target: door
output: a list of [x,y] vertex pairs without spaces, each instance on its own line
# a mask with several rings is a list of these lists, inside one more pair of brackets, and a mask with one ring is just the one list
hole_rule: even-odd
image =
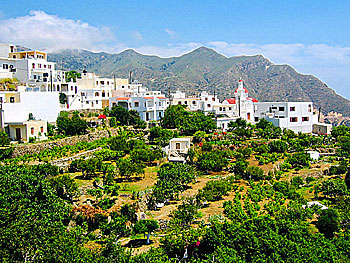
[[16,128],[16,140],[19,141],[21,140],[21,129],[20,128]]

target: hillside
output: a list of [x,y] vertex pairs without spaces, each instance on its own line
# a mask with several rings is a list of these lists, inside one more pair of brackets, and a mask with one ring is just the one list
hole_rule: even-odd
[[243,79],[251,95],[255,97],[260,101],[311,101],[325,113],[332,111],[341,113],[345,116],[350,116],[350,101],[342,97],[317,78],[311,75],[304,75],[297,72],[289,65],[275,65],[261,55],[249,56],[226,57],[209,48],[202,47],[179,57],[163,58],[155,56],[148,56],[140,54],[132,50],[126,50],[118,54],[94,53],[84,50],[67,50],[57,53],[48,54],[48,59],[58,63],[58,67],[65,70],[81,70],[85,69],[106,77],[110,77],[114,75],[118,77],[127,78],[132,70],[133,77],[152,89],[159,89],[164,91],[180,89],[192,94],[205,90],[217,93],[221,99],[230,97],[239,77]]

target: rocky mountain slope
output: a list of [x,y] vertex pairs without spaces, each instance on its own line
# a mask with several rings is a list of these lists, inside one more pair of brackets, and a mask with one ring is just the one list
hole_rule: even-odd
[[304,75],[297,72],[289,65],[275,65],[261,55],[247,56],[226,57],[209,48],[202,47],[179,57],[163,58],[155,56],[148,56],[140,54],[132,50],[127,50],[118,54],[94,53],[83,50],[68,50],[57,53],[49,54],[48,59],[57,63],[59,68],[66,70],[76,70],[81,71],[85,69],[106,77],[114,76],[125,78],[129,77],[129,72],[133,71],[133,77],[152,89],[159,89],[165,92],[180,89],[192,94],[206,90],[218,94],[221,99],[231,97],[238,80],[242,78],[251,95],[261,101],[313,101],[316,107],[322,107],[322,112],[327,113],[332,111],[340,113],[344,116],[350,116],[350,101],[342,97],[317,78],[311,75]]

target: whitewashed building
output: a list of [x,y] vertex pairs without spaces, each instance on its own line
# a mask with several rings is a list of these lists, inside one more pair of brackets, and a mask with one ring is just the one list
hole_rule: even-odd
[[58,92],[35,92],[17,91],[15,92],[5,91],[0,93],[0,99],[3,101],[2,106],[4,113],[4,123],[17,123],[25,121],[28,119],[29,113],[32,113],[35,118],[51,122],[55,122],[60,112]]
[[55,62],[47,62],[47,55],[45,52],[34,50],[18,51],[15,45],[0,43],[0,68],[2,69],[0,72],[0,77],[6,77],[17,78],[20,82],[25,83],[28,88],[28,91],[60,91],[62,83],[65,83],[65,75],[63,71],[57,70],[55,68]]
[[254,117],[256,122],[263,118],[264,118],[274,124],[274,126],[291,130],[297,133],[299,132],[304,133],[312,133],[313,119],[313,107],[312,102],[261,102],[255,104]]
[[109,104],[110,110],[114,106],[121,106],[128,110],[136,110],[139,114],[141,119],[145,121],[158,121],[164,117],[165,111],[169,104],[169,100],[162,94],[158,91],[150,91],[140,94],[144,96],[120,97],[112,98],[109,100]]

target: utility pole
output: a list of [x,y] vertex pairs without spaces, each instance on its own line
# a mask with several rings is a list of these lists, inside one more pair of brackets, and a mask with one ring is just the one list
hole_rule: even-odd
[[52,74],[52,70],[50,70],[50,84],[51,82],[50,87],[50,89],[51,93],[53,89],[53,85],[52,81],[53,83]]

